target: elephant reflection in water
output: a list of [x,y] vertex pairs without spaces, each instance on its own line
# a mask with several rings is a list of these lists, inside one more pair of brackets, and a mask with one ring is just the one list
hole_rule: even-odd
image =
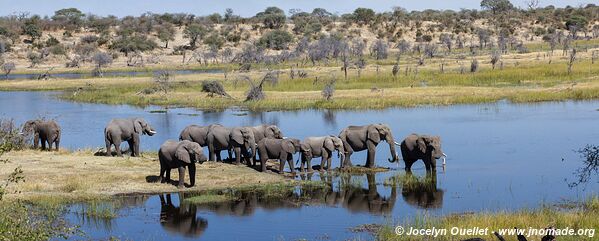
[[173,204],[171,198],[171,194],[166,194],[166,198],[164,195],[160,195],[161,208],[160,217],[160,225],[166,230],[171,233],[178,233],[188,237],[198,237],[202,235],[206,229],[208,224],[207,220],[196,216],[197,212],[197,208],[193,205],[182,201],[184,198],[182,194],[179,194],[179,205],[178,207]]
[[[402,188],[402,196],[405,201],[409,204],[416,207],[427,209],[432,209],[441,208],[443,203],[444,190],[437,188],[436,172],[431,172],[433,173],[428,173],[424,179],[415,178],[412,180],[416,180],[415,184],[405,185]],[[413,176],[409,171],[406,175]]]
[[[305,199],[311,196],[313,203],[320,202],[330,206],[340,205],[352,212],[366,212],[377,215],[382,215],[390,213],[393,209],[397,198],[397,188],[393,186],[389,197],[385,197],[378,192],[378,188],[376,182],[374,173],[366,173],[367,184],[367,188],[362,187],[352,183],[352,175],[340,175],[339,184],[336,191],[332,185],[332,176],[320,176],[321,180],[330,184],[330,189],[310,189],[302,190],[301,196]],[[310,180],[312,176],[310,175],[305,177]]]

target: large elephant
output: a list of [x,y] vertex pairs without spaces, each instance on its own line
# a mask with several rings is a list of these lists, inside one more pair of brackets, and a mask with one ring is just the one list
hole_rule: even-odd
[[182,130],[179,137],[179,140],[187,140],[192,141],[197,143],[201,146],[203,147],[207,146],[207,139],[208,133],[210,126],[189,125]]
[[331,163],[332,155],[333,151],[337,150],[339,154],[341,160],[343,161],[345,157],[345,152],[343,142],[339,137],[332,135],[328,136],[314,137],[309,137],[305,138],[301,145],[301,164],[300,168],[301,172],[304,172],[304,163],[307,163],[308,172],[312,172],[311,159],[315,157],[322,157],[321,162],[321,170],[325,169],[325,167],[328,171],[331,167]]
[[34,137],[34,148],[37,149],[40,142],[42,150],[46,150],[46,144],[48,144],[48,150],[51,150],[54,143],[56,149],[58,152],[59,146],[61,133],[61,129],[57,122],[52,120],[47,121],[38,119],[36,120],[30,120],[26,122],[23,126],[22,131],[24,133],[29,133],[33,131]]
[[417,160],[422,159],[425,165],[427,172],[436,171],[436,159],[444,158],[446,156],[441,147],[441,140],[439,136],[430,136],[426,135],[410,134],[404,139],[400,145],[402,156],[405,163],[405,171],[411,171],[411,167]]
[[[267,138],[283,139],[283,134],[278,126],[274,125],[269,125],[264,124],[256,126],[250,127],[252,130],[254,134],[255,140],[256,143],[260,142],[262,139]],[[253,165],[255,166],[258,159],[258,155],[254,155],[253,160]]]
[[256,143],[254,133],[251,128],[247,127],[236,127],[231,129],[229,138],[230,146],[234,151],[235,155],[235,164],[240,164],[240,160],[242,156],[243,156],[247,165],[250,166],[253,164],[251,162],[255,155],[256,151]]
[[300,140],[293,138],[278,139],[270,138],[263,138],[258,144],[258,152],[260,157],[261,167],[261,171],[264,172],[266,171],[266,163],[268,159],[279,159],[280,163],[279,173],[283,174],[286,160],[289,163],[290,169],[292,173],[295,172],[293,162],[293,154],[300,151]]
[[227,150],[230,159],[232,157],[231,150],[230,139],[231,129],[223,126],[219,124],[213,124],[209,126],[208,133],[206,140],[206,144],[209,150],[209,161],[221,161],[220,151]]
[[130,119],[112,119],[104,129],[106,149],[106,155],[111,157],[111,146],[114,144],[117,156],[122,156],[120,146],[122,141],[128,141],[129,147],[132,156],[140,156],[140,151],[139,147],[140,143],[140,135],[146,134],[152,136],[157,132],[142,118],[132,118]]
[[184,194],[179,192],[179,206],[174,205],[171,198],[171,194],[159,195],[161,205],[160,214],[160,225],[166,230],[171,233],[178,233],[188,237],[200,237],[206,230],[208,223],[206,219],[197,216],[197,207],[191,203],[183,201]]
[[346,153],[345,160],[341,163],[341,167],[352,166],[351,160],[351,156],[353,152],[368,150],[367,158],[365,167],[374,168],[376,147],[381,140],[385,140],[389,145],[392,158],[388,160],[391,162],[395,162],[399,160],[394,146],[395,142],[390,128],[387,124],[378,124],[373,124],[362,126],[349,126],[342,130],[339,135],[339,138],[343,141]]
[[190,183],[190,187],[195,185],[196,166],[195,162],[204,163],[207,159],[203,153],[202,148],[199,144],[187,140],[179,141],[168,140],[160,146],[158,155],[160,163],[160,178],[162,183],[169,182],[170,180],[170,173],[171,169],[177,168],[179,173],[179,179],[177,187],[182,189],[184,186],[184,176],[185,168],[188,168]]

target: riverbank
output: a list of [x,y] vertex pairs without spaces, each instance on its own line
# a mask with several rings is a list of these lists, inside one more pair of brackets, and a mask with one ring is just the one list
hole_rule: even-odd
[[[90,151],[83,151],[69,152],[65,151],[55,152],[48,152],[25,150],[6,153],[1,158],[8,160],[0,171],[0,177],[7,177],[16,167],[21,167],[26,181],[16,184],[12,184],[7,191],[5,198],[10,199],[33,200],[51,198],[60,199],[64,198],[71,201],[107,198],[114,195],[123,194],[162,193],[181,191],[173,185],[160,183],[158,178],[159,170],[159,164],[157,158],[154,154],[142,154],[142,157],[112,157],[96,156]],[[220,163],[207,162],[197,166],[196,186],[183,189],[182,191],[195,191],[213,189],[232,188],[250,185],[265,185],[275,183],[285,183],[290,181],[274,173],[261,173],[247,167]],[[171,179],[178,180],[178,175],[177,171],[171,171]],[[187,171],[185,179],[189,184]]]
[[[391,73],[391,66],[368,67],[359,74],[354,70],[350,70],[347,81],[338,68],[307,68],[308,78],[291,78],[287,71],[279,72],[276,84],[264,83],[265,99],[258,101],[245,101],[245,95],[251,84],[242,78],[249,77],[255,84],[265,75],[265,71],[255,71],[248,73],[215,73],[195,74],[175,76],[169,85],[168,92],[156,91],[157,85],[151,77],[116,77],[102,78],[5,81],[0,82],[0,90],[39,91],[64,91],[60,98],[79,102],[113,104],[128,104],[138,106],[157,105],[167,107],[192,107],[202,109],[223,109],[233,107],[241,107],[253,110],[342,109],[379,109],[393,107],[412,107],[426,105],[442,105],[488,103],[504,99],[518,103],[571,100],[590,100],[599,98],[599,64],[593,64],[589,61],[582,61],[576,64],[571,74],[567,74],[567,63],[556,61],[551,64],[535,61],[494,70],[485,64],[477,73],[459,73],[458,66],[448,64],[443,73],[430,67],[423,68],[416,73],[411,72],[405,75],[401,72],[394,78]],[[203,80],[219,80],[232,98],[218,97],[210,97],[201,92]],[[335,79],[333,96],[328,101],[323,97],[322,88]]]
[[[595,240],[597,239],[599,227],[599,196],[593,196],[580,202],[570,202],[543,206],[538,208],[515,211],[486,212],[474,213],[455,214],[439,217],[434,217],[426,216],[415,219],[397,222],[398,223],[380,228],[376,234],[377,239],[382,240],[408,240],[412,241],[425,240],[431,240],[431,236],[420,236],[402,235],[396,235],[395,226],[400,226],[404,228],[404,232],[408,232],[410,228],[417,229],[429,229],[434,228],[438,230],[446,229],[449,235],[451,228],[457,227],[464,229],[471,229],[477,227],[482,229],[489,228],[487,235],[460,235],[456,236],[448,235],[439,235],[433,239],[442,241],[459,240],[477,237],[486,240],[499,240],[493,235],[493,231],[498,231],[501,229],[512,229],[515,227],[526,230],[531,229],[544,229],[550,227],[561,230],[567,228],[578,230],[591,229],[582,235],[569,235],[557,236],[557,240],[564,241]],[[529,240],[541,240],[542,235],[532,235],[525,237]],[[515,240],[516,235],[507,235],[501,235],[508,240]]]

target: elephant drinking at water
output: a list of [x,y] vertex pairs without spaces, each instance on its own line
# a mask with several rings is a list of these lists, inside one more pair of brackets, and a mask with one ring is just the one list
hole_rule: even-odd
[[33,132],[34,136],[34,148],[37,149],[40,142],[42,150],[46,150],[46,144],[48,144],[48,150],[51,150],[54,143],[55,148],[58,152],[59,146],[61,133],[61,129],[57,122],[53,120],[46,121],[38,119],[39,120],[31,120],[26,122],[23,127],[22,132],[25,133],[29,133]]
[[427,172],[436,171],[436,159],[444,158],[446,157],[445,153],[441,150],[441,140],[439,136],[434,136],[411,134],[404,139],[400,145],[402,156],[405,163],[405,169],[407,172],[411,171],[411,167],[417,160],[422,159],[425,165]]
[[160,174],[161,182],[164,183],[170,181],[170,173],[171,169],[177,168],[179,172],[178,188],[184,188],[184,173],[186,166],[188,169],[190,182],[190,186],[195,186],[196,162],[202,163],[207,160],[206,156],[203,154],[202,147],[198,144],[187,140],[179,141],[168,140],[163,144],[162,144],[158,153],[160,164]]
[[341,163],[341,167],[352,166],[351,159],[350,159],[353,152],[368,150],[367,158],[365,167],[374,168],[376,147],[381,140],[385,140],[389,145],[392,158],[388,160],[391,162],[395,162],[399,160],[394,146],[395,142],[389,126],[385,124],[369,124],[371,125],[359,126],[349,126],[342,130],[339,135],[339,138],[343,141],[346,153],[345,160]]
[[140,152],[139,146],[140,144],[140,135],[146,134],[151,136],[157,133],[143,118],[132,118],[130,119],[114,119],[108,123],[104,130],[106,147],[106,155],[111,157],[111,146],[114,144],[117,156],[122,156],[120,146],[122,141],[128,141],[129,147],[132,156],[139,156]]
[[345,152],[342,140],[338,136],[329,135],[331,136],[311,137],[305,138],[301,145],[301,164],[300,168],[301,172],[304,172],[304,163],[307,163],[308,172],[312,171],[311,159],[315,157],[322,157],[321,164],[321,170],[327,169],[328,171],[331,167],[331,160],[333,151],[337,150],[340,156],[340,160],[343,161],[345,157]]

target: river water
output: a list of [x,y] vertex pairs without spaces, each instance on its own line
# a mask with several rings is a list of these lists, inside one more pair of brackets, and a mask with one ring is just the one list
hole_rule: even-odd
[[[445,170],[439,170],[432,183],[407,187],[385,185],[394,176],[403,174],[403,164],[388,164],[389,151],[384,142],[378,148],[376,165],[393,168],[389,172],[367,175],[329,177],[313,174],[312,180],[329,180],[333,189],[324,193],[302,190],[291,193],[285,198],[275,200],[244,193],[237,202],[216,205],[191,205],[180,202],[180,194],[124,197],[116,219],[101,221],[83,217],[74,212],[67,215],[68,221],[81,225],[88,238],[101,239],[113,236],[124,239],[151,240],[200,238],[206,240],[251,240],[340,239],[353,238],[372,239],[367,233],[353,233],[349,228],[368,223],[388,224],[422,215],[441,215],[454,213],[535,208],[541,204],[584,198],[599,188],[597,181],[572,189],[567,184],[575,179],[572,173],[581,165],[581,157],[575,151],[589,144],[599,144],[599,101],[577,102],[552,102],[533,104],[514,104],[503,102],[489,104],[358,111],[324,111],[318,110],[255,112],[238,109],[219,111],[201,111],[185,108],[169,109],[164,113],[160,107],[139,108],[125,105],[111,105],[76,103],[59,100],[51,92],[0,92],[0,118],[12,118],[19,123],[38,117],[55,118],[62,126],[61,146],[70,149],[103,147],[103,127],[113,118],[130,117],[144,117],[159,133],[151,137],[143,136],[141,148],[146,151],[156,150],[164,140],[178,138],[179,133],[186,125],[220,123],[227,126],[252,125],[263,123],[277,124],[286,136],[300,138],[338,133],[345,126],[372,123],[388,123],[398,141],[410,133],[441,135],[445,153],[449,156]],[[423,162],[418,162],[412,167],[416,176],[425,177]],[[352,158],[354,164],[364,164],[365,153],[355,153]],[[337,167],[340,163],[335,156],[332,166]],[[304,197],[301,202],[294,202],[299,197]]]

